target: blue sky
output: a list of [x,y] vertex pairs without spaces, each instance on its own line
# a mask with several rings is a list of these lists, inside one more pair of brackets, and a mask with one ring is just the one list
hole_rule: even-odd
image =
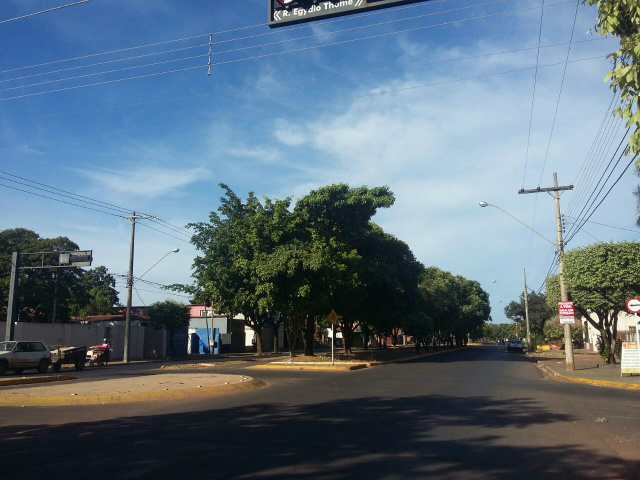
[[[610,64],[603,56],[616,49],[617,41],[590,34],[597,12],[580,4],[554,130],[550,134],[577,4],[549,0],[544,11],[534,105],[530,138],[529,129],[541,11],[539,1],[521,0],[487,1],[439,0],[272,31],[266,25],[267,0],[230,1],[93,0],[88,3],[0,25],[0,165],[4,171],[85,196],[155,215],[176,226],[204,220],[218,205],[221,181],[243,196],[249,191],[272,197],[301,196],[322,185],[344,181],[353,186],[387,185],[396,193],[396,205],[376,215],[375,222],[408,243],[421,261],[479,281],[491,296],[494,320],[504,320],[503,306],[522,292],[522,268],[526,267],[531,288],[540,288],[553,258],[553,247],[498,210],[478,208],[479,199],[499,206],[551,239],[555,238],[554,204],[549,195],[517,195],[518,189],[551,185],[554,170],[561,184],[575,183],[576,189],[561,196],[563,212],[576,217],[625,131],[615,120],[590,155],[590,149],[613,95],[603,80]],[[66,235],[85,249],[94,249],[95,264],[104,264],[112,273],[126,273],[130,224],[125,220],[0,187],[0,228],[26,227],[46,237]],[[141,274],[172,248],[180,247],[144,277],[162,284],[190,281],[190,267],[196,252],[179,232],[148,224],[177,238],[140,226],[137,230],[135,273]],[[633,230],[619,230],[590,223],[568,244],[570,249],[597,241],[636,240],[634,188],[639,180],[629,170],[590,220]],[[0,21],[69,2],[50,0],[4,0],[0,5]],[[133,303],[148,303],[169,297],[141,284]],[[214,32],[212,76],[206,74],[209,32]],[[73,87],[119,79],[128,80],[81,88]],[[624,158],[607,186],[621,173]],[[199,68],[158,75],[152,74],[193,67]]]

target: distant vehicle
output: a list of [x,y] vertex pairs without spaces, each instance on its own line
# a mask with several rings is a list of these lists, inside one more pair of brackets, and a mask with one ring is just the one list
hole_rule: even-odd
[[40,373],[46,373],[51,363],[51,353],[48,347],[43,342],[37,341],[9,341],[7,342],[0,342],[0,375],[4,375],[9,370],[13,370],[16,374],[20,374],[25,369],[35,368]]
[[506,342],[502,339],[498,339],[496,343],[499,345],[504,345],[505,343]]
[[508,352],[515,351],[517,351],[521,353],[524,353],[524,348],[523,343],[521,339],[512,338],[508,340],[508,349],[507,347]]

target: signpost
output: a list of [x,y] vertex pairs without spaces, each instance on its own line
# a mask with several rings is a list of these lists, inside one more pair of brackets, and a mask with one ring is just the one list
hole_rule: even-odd
[[427,0],[266,0],[269,2],[268,21],[269,27],[273,28],[327,18],[352,14],[373,10],[392,7],[398,5],[422,2]]
[[[628,299],[626,303],[627,309],[630,313],[634,313],[636,316],[636,320],[638,320],[638,312],[640,312],[640,299],[636,297],[631,297],[633,298]],[[637,321],[636,326],[636,343],[637,347],[640,347],[640,321]]]
[[558,304],[559,316],[560,320],[560,324],[564,325],[566,324],[570,325],[575,324],[575,320],[574,303],[573,301],[559,301]]
[[638,342],[622,342],[621,369],[621,378],[625,373],[630,374],[640,374],[640,351],[638,348]]
[[332,365],[334,365],[334,354],[335,334],[335,324],[338,320],[338,316],[336,312],[332,309],[327,318],[332,325]]

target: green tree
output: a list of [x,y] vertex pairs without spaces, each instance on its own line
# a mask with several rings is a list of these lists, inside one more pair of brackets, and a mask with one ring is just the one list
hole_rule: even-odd
[[264,199],[264,206],[251,192],[244,203],[227,185],[221,184],[226,194],[220,200],[219,214],[211,211],[209,222],[203,222],[190,225],[196,232],[191,241],[204,256],[198,256],[194,262],[194,275],[198,286],[207,298],[211,298],[214,308],[231,316],[240,313],[244,316],[245,322],[256,334],[258,353],[262,353],[262,330],[270,321],[270,312],[275,312],[272,284],[264,281],[259,274],[260,267],[273,252],[287,231],[289,199],[277,200]]
[[92,315],[98,315],[109,314],[113,312],[113,307],[119,304],[118,292],[115,288],[116,284],[115,278],[109,274],[105,266],[100,266],[94,269],[84,271],[72,292],[70,311],[71,315],[81,317]]
[[[640,242],[622,242],[620,243],[600,243],[568,252],[564,256],[565,281],[570,298],[574,302],[575,308],[600,334],[604,349],[613,352],[617,333],[618,314],[626,309],[626,300],[631,297],[640,294],[640,279],[638,275],[640,268]],[[559,289],[558,276],[547,279],[547,299],[549,306],[557,308],[557,302],[559,298]],[[607,359],[608,363],[616,363],[616,358],[614,353]]]
[[613,65],[612,70],[605,76],[605,81],[610,81],[610,87],[615,91],[619,91],[621,104],[615,112],[627,120],[627,126],[635,127],[634,132],[629,141],[629,151],[635,154],[640,153],[640,106],[639,102],[640,82],[640,9],[636,0],[583,0],[587,5],[596,5],[599,13],[595,29],[599,34],[604,36],[611,35],[619,38],[620,48],[609,55]]
[[392,192],[386,187],[370,188],[366,187],[352,188],[345,184],[329,185],[312,191],[296,203],[294,214],[299,218],[304,234],[302,242],[322,252],[323,266],[315,273],[315,279],[319,284],[322,294],[315,297],[318,301],[310,304],[306,312],[305,339],[305,354],[312,354],[313,337],[315,321],[318,316],[326,316],[333,308],[339,315],[338,326],[342,332],[345,353],[351,353],[353,333],[362,319],[362,304],[366,298],[366,280],[367,262],[362,253],[364,240],[373,227],[370,221],[378,209],[391,207],[395,199]]
[[[18,293],[19,321],[54,322],[65,322],[69,319],[72,294],[84,272],[79,268],[65,268],[63,269],[25,269],[20,271]],[[37,252],[70,251],[78,250],[79,246],[66,237],[49,238],[43,238],[31,230],[19,228],[0,231],[0,293],[5,308],[7,304],[12,252],[18,251],[27,255],[21,255],[21,266],[41,266],[44,260],[44,265],[58,265],[57,256],[28,255],[28,253]]]
[[157,329],[166,329],[169,335],[169,343],[172,356],[176,356],[174,341],[175,329],[188,328],[190,319],[190,312],[188,306],[172,300],[165,300],[167,301],[156,302],[149,306],[149,319],[152,326]]
[[[528,292],[528,303],[530,330],[533,335],[538,335],[543,333],[543,328],[546,321],[554,315],[554,310],[547,305],[545,295],[534,292]],[[503,309],[506,317],[515,322],[525,325],[526,321],[525,315],[524,294],[521,294],[518,301],[512,301]]]

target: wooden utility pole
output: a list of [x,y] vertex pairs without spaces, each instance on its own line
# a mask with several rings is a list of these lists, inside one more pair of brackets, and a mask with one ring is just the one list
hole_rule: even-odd
[[20,265],[20,256],[19,252],[13,252],[12,257],[10,282],[9,287],[9,293],[7,313],[7,319],[5,335],[5,341],[10,341],[14,340],[15,323],[18,321],[18,297],[17,293],[18,285],[18,277]]
[[524,277],[524,295],[525,317],[526,321],[527,343],[529,351],[533,351],[531,342],[530,327],[529,317],[528,304],[528,296],[526,278],[526,269],[523,269]]
[[[560,211],[559,192],[567,190],[573,190],[573,185],[565,186],[558,186],[557,173],[554,172],[553,177],[554,183],[554,187],[543,188],[539,187],[535,189],[528,190],[522,189],[517,193],[522,194],[546,192],[552,194],[555,202],[556,223],[557,235],[557,251],[559,262],[559,281],[561,297],[561,301],[568,301],[568,294],[564,280],[564,270],[563,259],[564,247],[562,231],[562,219]],[[565,343],[566,371],[574,371],[574,359],[570,326],[566,324],[564,325]]]
[[123,362],[128,364],[129,360],[130,335],[131,323],[131,311],[132,301],[133,277],[134,254],[135,236],[135,224],[138,219],[151,219],[156,217],[145,215],[138,215],[137,217],[134,211],[130,217],[124,217],[131,221],[131,232],[130,251],[129,266],[127,282],[127,298],[125,322],[124,343],[124,347]]

